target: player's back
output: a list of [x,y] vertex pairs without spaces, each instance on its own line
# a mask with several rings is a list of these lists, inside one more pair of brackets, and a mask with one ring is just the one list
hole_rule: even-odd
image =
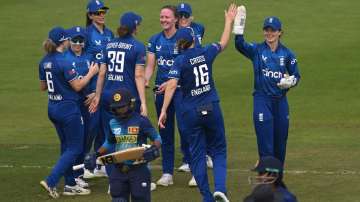
[[58,53],[49,54],[42,59],[39,66],[40,80],[46,81],[48,93],[49,103],[55,102],[66,101],[73,101],[77,102],[79,99],[79,95],[72,88],[69,83],[70,82],[75,79],[77,79],[78,74],[75,69],[71,65],[71,63],[67,62],[64,57],[63,53],[56,52]]
[[107,64],[107,72],[105,84],[105,89],[111,89],[126,88],[130,90],[133,95],[137,98],[139,97],[138,94],[135,81],[135,71],[136,65],[145,65],[145,46],[141,43],[131,36],[112,39],[107,45],[104,51],[104,63]]
[[[191,107],[197,106],[208,103],[214,102],[218,102],[219,98],[216,90],[212,74],[212,65],[216,55],[220,52],[221,48],[219,44],[212,44],[202,48],[195,48],[189,49],[183,52],[179,57],[175,59],[175,63],[174,66],[179,67],[180,72],[180,83],[183,94],[183,98],[184,106],[185,110]],[[170,72],[169,75],[171,78],[171,74],[177,72]],[[176,71],[175,68],[171,71]]]

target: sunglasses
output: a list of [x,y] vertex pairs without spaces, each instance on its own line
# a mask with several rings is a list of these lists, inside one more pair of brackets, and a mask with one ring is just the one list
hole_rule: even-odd
[[184,18],[188,19],[190,16],[190,14],[186,12],[180,12],[179,15],[180,18]]
[[92,15],[100,16],[101,15],[105,15],[106,14],[106,10],[102,10],[102,11],[91,12]]
[[75,37],[71,39],[71,42],[74,44],[80,44],[78,45],[84,44],[85,40],[83,37]]

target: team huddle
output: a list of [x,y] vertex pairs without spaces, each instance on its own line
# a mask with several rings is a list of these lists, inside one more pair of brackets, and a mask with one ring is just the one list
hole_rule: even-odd
[[[263,27],[265,41],[261,43],[249,43],[244,40],[246,13],[245,7],[231,4],[225,12],[224,29],[219,41],[207,45],[201,44],[206,30],[202,24],[193,22],[192,6],[183,2],[176,6],[167,5],[160,8],[160,23],[162,30],[158,33],[151,36],[146,47],[136,37],[143,18],[135,12],[124,12],[120,18],[115,37],[112,31],[105,26],[105,17],[108,9],[101,0],[90,0],[87,6],[87,27],[76,26],[66,30],[61,27],[51,29],[43,45],[46,53],[39,65],[40,90],[48,92],[48,117],[56,129],[61,145],[61,155],[48,177],[39,183],[52,198],[58,198],[59,194],[56,187],[63,176],[65,181],[63,195],[87,195],[91,193],[89,185],[84,179],[96,176],[109,176],[109,192],[114,202],[140,201],[144,202],[151,201],[151,192],[157,185],[167,187],[173,184],[175,149],[175,125],[179,130],[182,164],[177,171],[192,173],[188,185],[198,188],[204,202],[229,202],[226,185],[227,171],[227,148],[224,122],[220,102],[213,77],[213,64],[218,54],[224,51],[231,37],[231,31],[235,36],[235,46],[238,51],[253,62],[254,72],[254,102],[253,117],[258,146],[259,161],[254,169],[258,174],[251,183],[256,184],[253,192],[243,201],[257,201],[266,195],[267,201],[279,201],[294,202],[296,198],[287,188],[283,180],[283,174],[289,123],[289,109],[286,96],[287,91],[298,84],[300,76],[295,55],[280,42],[282,28],[280,20],[276,17],[269,17],[265,19]],[[153,90],[158,121],[159,131],[155,129],[148,118],[147,100],[145,94],[155,71],[156,73],[155,84]],[[161,156],[162,176],[155,183],[151,183],[151,161]],[[119,151],[123,156],[128,151],[134,151],[140,147],[140,156],[119,158]],[[209,185],[207,171],[208,167],[213,169],[214,187],[212,192]],[[85,168],[77,169],[72,169],[82,163]]]

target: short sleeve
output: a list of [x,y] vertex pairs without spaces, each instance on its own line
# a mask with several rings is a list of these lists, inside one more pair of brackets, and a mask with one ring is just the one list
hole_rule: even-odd
[[209,45],[208,45],[206,49],[207,50],[207,54],[208,54],[211,60],[212,60],[220,53],[222,49],[221,50],[221,45],[218,43],[213,43]]
[[44,67],[43,69],[43,64],[42,61],[39,65],[39,80],[42,81],[46,81],[46,77]]
[[70,63],[66,62],[63,61],[61,64],[58,64],[63,67],[63,72],[64,70],[63,74],[66,81],[70,82],[76,79],[77,79],[78,75],[79,75],[77,71],[75,69]]
[[147,51],[153,53],[155,53],[156,39],[157,38],[155,34],[154,36],[151,37],[148,42]]
[[138,65],[145,65],[146,56],[146,52],[145,47],[143,44],[139,44],[141,45],[137,48],[136,63]]

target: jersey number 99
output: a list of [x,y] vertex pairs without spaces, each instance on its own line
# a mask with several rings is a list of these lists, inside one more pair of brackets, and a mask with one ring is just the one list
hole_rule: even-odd
[[108,70],[109,72],[113,72],[115,69],[115,72],[122,73],[124,69],[124,66],[125,52],[117,51],[109,51],[108,54],[108,58],[110,59],[110,63],[108,65]]

